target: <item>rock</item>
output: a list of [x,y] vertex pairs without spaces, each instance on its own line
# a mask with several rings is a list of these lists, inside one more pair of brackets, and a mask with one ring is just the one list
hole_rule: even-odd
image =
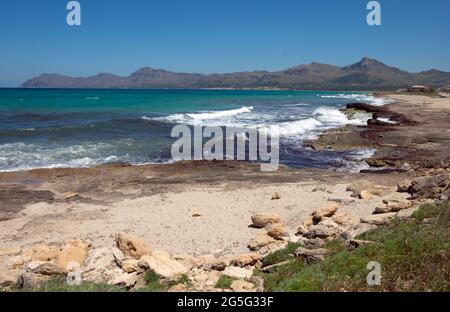
[[8,271],[2,270],[0,270],[0,287],[6,287],[18,285],[17,284],[18,279],[22,272],[23,271],[15,270]]
[[19,277],[17,281],[17,285],[21,288],[30,290],[38,288],[44,285],[50,278],[49,276],[46,276],[33,273],[24,273],[19,276]]
[[405,209],[410,208],[412,205],[411,201],[401,198],[397,198],[399,199],[387,199],[383,200],[383,202],[391,211],[396,212]]
[[277,224],[270,225],[267,234],[274,239],[281,240],[285,239],[290,236],[289,235],[287,232],[287,231],[283,225],[279,223]]
[[232,290],[236,292],[244,292],[253,290],[255,287],[255,285],[249,282],[242,280],[236,280],[232,282],[230,287],[231,289]]
[[336,222],[338,225],[343,226],[350,226],[358,224],[360,222],[356,218],[348,214],[342,212],[338,212],[331,217],[332,221]]
[[55,264],[51,262],[41,261],[32,261],[28,263],[27,263],[25,267],[26,271],[32,273],[49,276],[61,275],[65,275],[65,271]]
[[273,238],[266,234],[260,234],[249,242],[248,247],[251,251],[257,251],[266,246],[276,241]]
[[278,263],[261,268],[263,269],[260,270],[266,273],[269,273],[273,271],[273,270],[277,268],[285,265],[290,263],[292,261],[290,260],[286,260]]
[[407,180],[402,180],[404,181],[400,181],[397,185],[397,192],[404,193],[408,192],[408,190],[411,185],[411,181]]
[[368,190],[363,190],[359,193],[358,197],[363,200],[367,201],[372,199],[373,198],[373,194]]
[[330,202],[325,205],[325,206],[318,209],[314,211],[312,215],[315,222],[319,222],[325,217],[330,217],[336,213],[340,206],[338,203],[334,202]]
[[138,264],[139,262],[139,260],[133,259],[127,259],[123,261],[122,261],[121,265],[123,271],[127,273],[142,272],[142,271]]
[[377,227],[376,225],[365,223],[361,223],[357,225],[342,233],[340,236],[346,240],[350,240],[355,238],[365,233],[376,229]]
[[225,269],[222,273],[224,275],[240,279],[248,278],[252,276],[253,272],[253,269],[249,270],[244,268],[234,266],[230,266],[226,268]]
[[312,215],[312,214],[308,216],[304,219],[304,220],[302,224],[305,228],[309,228],[311,225],[315,224],[314,219]]
[[282,222],[281,221],[281,219],[279,215],[275,213],[256,213],[251,217],[253,226],[257,227],[258,228],[263,228],[269,225]]
[[280,197],[279,193],[276,192],[272,194],[271,200],[277,200],[281,199],[281,195]]
[[100,283],[108,283],[112,280],[118,275],[123,274],[123,270],[119,267],[115,259],[114,254],[114,250],[110,250],[106,248],[99,248],[93,250],[89,252],[88,256],[85,262],[85,266],[82,274],[83,280],[91,282]]
[[202,214],[199,210],[195,209],[194,209],[192,210],[191,211],[191,216],[194,218],[201,217],[202,215]]
[[365,190],[371,190],[373,186],[372,183],[366,180],[357,180],[359,181],[354,181],[354,182],[347,186],[346,190],[350,192],[352,192],[352,197],[359,197],[362,191]]
[[56,262],[57,266],[66,271],[69,263],[74,262],[78,263],[80,267],[83,265],[86,259],[89,246],[88,244],[80,240],[72,240],[63,247],[57,257]]
[[383,206],[377,206],[375,209],[374,214],[382,214],[387,213],[392,211],[391,208],[385,205],[381,205]]
[[315,249],[308,249],[301,247],[299,247],[295,252],[295,256],[300,259],[305,261],[307,264],[311,263],[325,260],[325,256],[328,254],[328,250],[323,248]]
[[317,237],[312,239],[308,239],[304,242],[304,246],[308,248],[318,248],[322,247],[325,243],[321,238]]
[[390,213],[377,214],[369,216],[363,217],[361,218],[361,222],[364,223],[366,223],[374,225],[382,225],[387,224],[390,220],[396,216],[396,213],[392,212],[388,212]]
[[417,179],[413,181],[408,189],[408,193],[411,194],[411,199],[426,198],[431,198],[435,199],[440,197],[443,192],[449,189],[450,181],[450,174],[441,174],[429,177],[422,177]]
[[21,248],[19,247],[10,247],[8,248],[1,248],[0,251],[0,257],[11,256],[15,256],[21,253]]
[[326,238],[330,238],[337,237],[340,231],[340,226],[336,223],[334,221],[330,220],[327,219],[316,225],[311,226],[310,230],[305,235],[305,237],[310,238],[314,238],[318,237],[323,239]]
[[297,228],[296,235],[302,236],[308,232],[308,230],[306,226],[302,224],[303,225],[301,225]]
[[81,198],[81,196],[77,193],[68,193],[70,194],[66,195],[65,200],[68,201],[76,200]]
[[236,255],[234,259],[231,260],[231,265],[237,266],[239,267],[252,266],[256,264],[261,258],[261,255],[257,253],[248,253],[244,254]]
[[121,232],[116,235],[115,240],[118,248],[126,255],[132,257],[139,260],[142,256],[147,255],[152,253],[151,247],[142,239],[135,236],[131,234],[123,232]]
[[41,245],[33,248],[24,252],[23,256],[24,262],[35,261],[50,261],[55,259],[59,256],[60,250],[61,249],[55,246],[45,245]]
[[171,278],[187,273],[187,269],[184,265],[177,261],[170,258],[170,257],[167,253],[160,251],[155,251],[150,255],[146,255],[142,256],[139,262],[139,266],[151,269],[156,274],[161,277],[166,278]]
[[209,271],[213,270],[218,271],[222,271],[229,265],[230,265],[231,262],[232,261],[227,258],[221,257],[223,258],[214,258],[204,264],[203,267],[205,270]]
[[410,218],[413,216],[414,212],[415,212],[419,209],[418,205],[417,207],[414,207],[402,210],[397,214],[397,218],[405,219]]
[[136,272],[130,274],[128,273],[120,272],[112,278],[109,282],[109,284],[111,284],[124,287],[129,288],[133,287],[137,282],[138,278],[138,276]]

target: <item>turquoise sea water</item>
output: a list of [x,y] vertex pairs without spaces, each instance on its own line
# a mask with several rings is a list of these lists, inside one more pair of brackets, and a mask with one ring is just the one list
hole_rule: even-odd
[[0,171],[5,171],[49,167],[81,167],[113,162],[120,162],[137,164],[170,161],[170,147],[174,140],[170,135],[172,127],[177,124],[192,124],[197,121],[202,121],[203,125],[236,125],[240,127],[264,128],[270,125],[279,125],[282,136],[280,162],[295,166],[344,167],[350,164],[351,157],[361,155],[361,151],[353,153],[316,152],[303,148],[301,143],[306,138],[310,138],[327,129],[341,126],[348,123],[363,124],[365,120],[349,120],[339,109],[347,103],[361,101],[382,105],[383,101],[375,98],[366,93],[352,93],[312,91],[259,91],[197,90],[62,90],[40,89],[0,89]]

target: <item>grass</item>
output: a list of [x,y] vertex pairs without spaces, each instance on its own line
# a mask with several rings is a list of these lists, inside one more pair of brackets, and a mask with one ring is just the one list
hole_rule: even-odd
[[231,288],[231,284],[237,279],[226,275],[221,275],[218,280],[215,286],[215,288],[222,289],[229,289]]
[[33,292],[123,292],[127,289],[118,286],[105,284],[101,284],[88,282],[84,282],[80,285],[72,285],[67,284],[66,278],[62,277],[55,277],[50,279],[38,287],[34,288],[22,289],[14,289],[14,291]]
[[[325,247],[330,250],[330,254],[324,262],[307,265],[302,262],[293,260],[288,264],[280,267],[268,274],[259,273],[265,280],[266,291],[416,291],[450,291],[450,270],[449,266],[450,256],[450,212],[449,202],[438,205],[424,205],[413,215],[414,219],[407,221],[394,220],[390,224],[364,234],[358,238],[377,242],[377,244],[364,245],[352,251],[347,250],[343,242],[337,241],[328,242]],[[369,271],[366,265],[371,261],[379,261],[382,272],[381,286],[368,286],[366,280]],[[270,263],[276,259],[285,259],[294,246],[289,246],[283,251],[278,251],[278,255],[269,255],[266,261]],[[434,225],[421,225],[423,218],[438,218],[438,222]]]
[[164,281],[156,274],[151,270],[147,270],[144,275],[144,279],[146,283],[145,287],[138,290],[140,292],[162,292],[166,291],[173,286],[179,284],[185,284],[188,288],[192,286],[192,282],[186,274],[181,275],[177,280],[169,281]]

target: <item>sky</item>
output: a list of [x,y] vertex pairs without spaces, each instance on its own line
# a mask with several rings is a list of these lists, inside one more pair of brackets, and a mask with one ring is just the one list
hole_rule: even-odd
[[15,87],[28,79],[43,73],[57,73],[73,76],[86,76],[106,72],[127,76],[137,69],[146,66],[181,72],[196,72],[205,73],[256,70],[278,70],[315,61],[341,66],[357,62],[364,56],[378,59],[390,65],[412,72],[434,69],[450,71],[450,0],[381,0],[382,26],[369,26],[366,21],[368,0],[153,0],[79,0],[81,7],[81,26],[68,26],[66,22],[68,0],[0,0],[0,87]]

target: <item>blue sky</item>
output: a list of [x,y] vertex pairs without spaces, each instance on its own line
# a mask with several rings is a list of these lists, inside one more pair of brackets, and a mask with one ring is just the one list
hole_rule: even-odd
[[369,27],[366,22],[368,0],[206,0],[134,0],[130,1],[108,0],[79,0],[82,7],[82,27],[69,27],[66,23],[66,5],[69,0],[1,0],[0,8],[0,86],[16,86],[25,80],[44,72],[54,72],[74,76],[84,76],[104,72],[127,75],[141,67],[147,66],[185,72],[226,72],[261,69],[276,70],[314,61],[339,65],[354,63],[364,56],[376,58],[388,64],[414,72],[434,68],[450,71],[450,0],[381,0],[382,10],[382,25],[378,27]]

